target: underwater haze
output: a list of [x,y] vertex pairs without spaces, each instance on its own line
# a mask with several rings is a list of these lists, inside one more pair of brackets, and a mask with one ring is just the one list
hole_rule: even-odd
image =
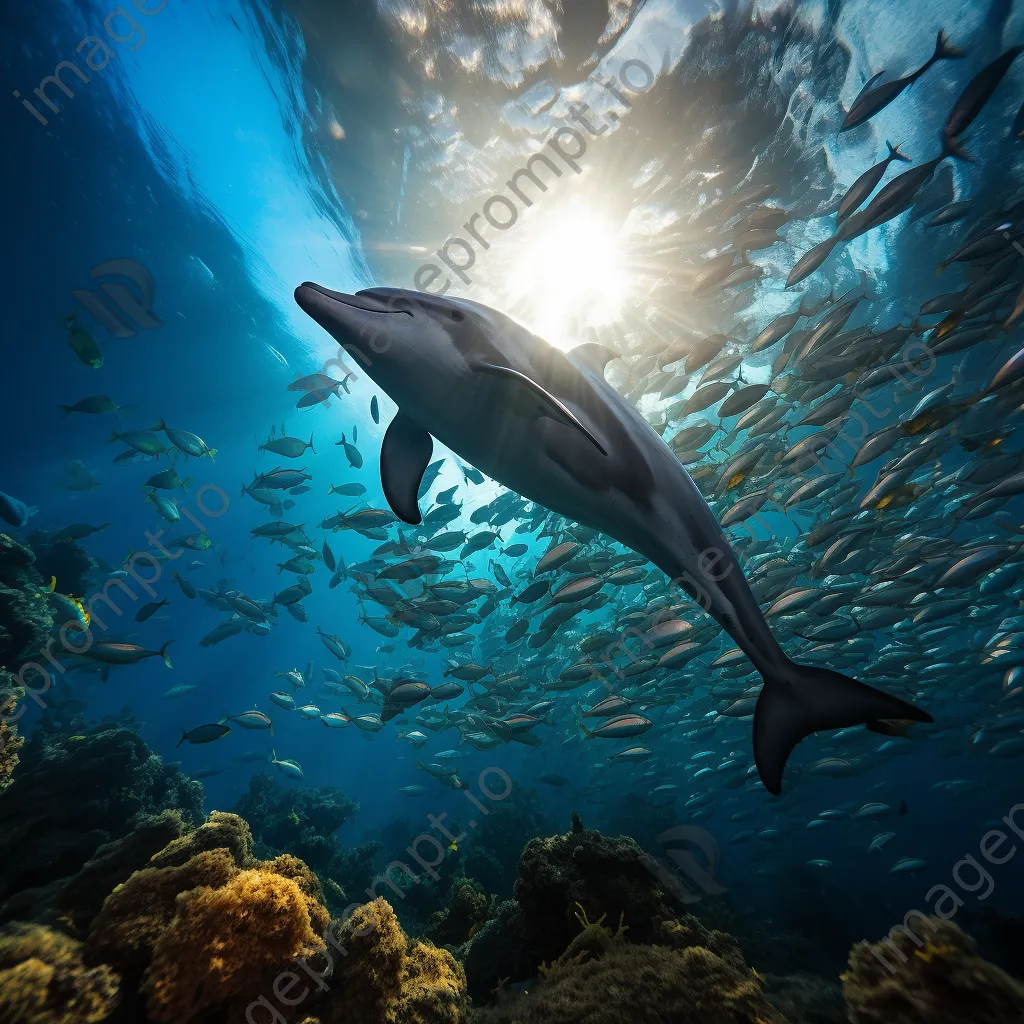
[[0,521],[0,1021],[452,1023],[914,1024],[1024,1021],[1024,855],[1024,450],[1024,2],[990,0],[48,0],[3,10],[5,263]]

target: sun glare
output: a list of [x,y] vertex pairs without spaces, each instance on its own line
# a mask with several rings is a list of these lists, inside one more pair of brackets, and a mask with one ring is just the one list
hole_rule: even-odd
[[624,239],[619,229],[598,212],[580,205],[554,214],[520,239],[504,284],[510,303],[533,331],[559,348],[570,349],[586,339],[590,330],[619,321],[630,292],[631,280],[625,264]]

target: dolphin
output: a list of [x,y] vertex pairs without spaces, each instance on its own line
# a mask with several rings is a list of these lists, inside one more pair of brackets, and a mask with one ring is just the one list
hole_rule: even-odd
[[812,732],[864,724],[881,732],[887,720],[932,721],[928,712],[837,672],[794,662],[783,651],[770,630],[729,543],[704,498],[663,439],[604,379],[605,367],[617,354],[597,343],[587,343],[563,353],[504,314],[471,300],[393,288],[372,288],[349,295],[306,282],[294,291],[297,304],[334,338],[399,407],[382,442],[380,462],[384,494],[394,514],[407,523],[419,524],[418,489],[436,438],[459,457],[527,499],[611,537],[648,558],[694,599],[727,631],[764,679],[753,720],[754,759],[764,786],[778,795],[787,758],[798,742]]

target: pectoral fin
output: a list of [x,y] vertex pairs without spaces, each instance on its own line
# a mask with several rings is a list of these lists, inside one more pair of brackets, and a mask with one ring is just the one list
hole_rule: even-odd
[[416,526],[422,521],[418,505],[418,489],[433,450],[433,441],[429,433],[407,416],[399,411],[387,429],[382,445],[380,461],[382,484],[385,497],[391,509],[402,521]]
[[574,428],[590,441],[606,457],[608,452],[593,434],[566,405],[526,374],[512,368],[491,363],[482,362],[474,365],[475,370],[501,376],[509,380],[515,381],[529,389],[535,397],[539,399],[546,413],[556,420]]

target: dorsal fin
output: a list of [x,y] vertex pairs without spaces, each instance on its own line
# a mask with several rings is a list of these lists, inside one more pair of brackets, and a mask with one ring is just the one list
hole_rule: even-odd
[[599,343],[593,342],[587,342],[570,350],[567,354],[571,361],[583,364],[601,374],[609,361],[620,358],[620,354]]

